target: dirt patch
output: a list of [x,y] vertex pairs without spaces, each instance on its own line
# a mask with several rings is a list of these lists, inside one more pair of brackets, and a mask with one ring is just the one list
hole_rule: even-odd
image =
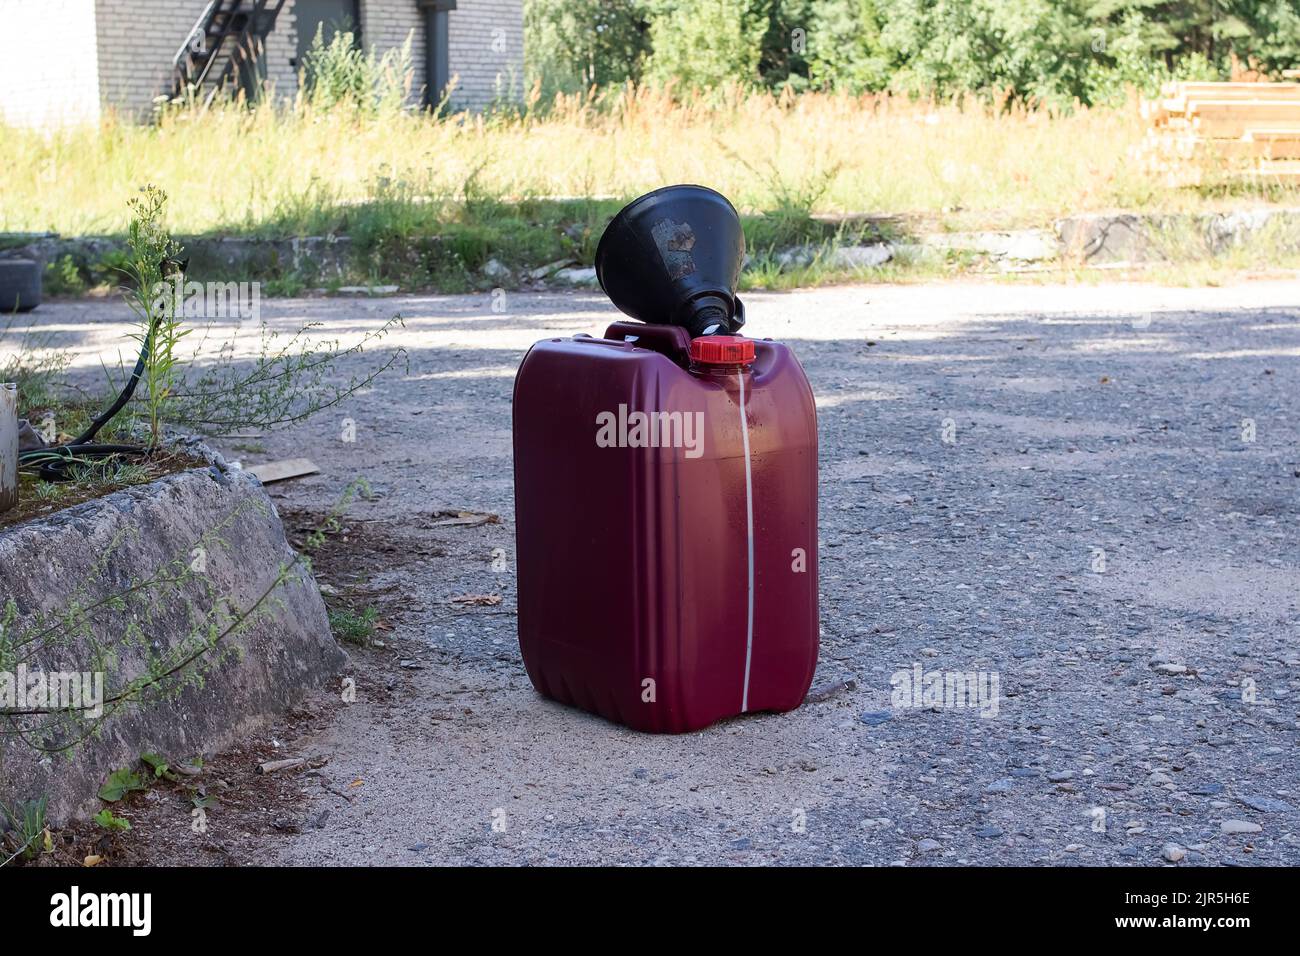
[[[241,745],[205,759],[197,774],[154,780],[147,790],[134,792],[106,808],[130,822],[130,831],[111,831],[93,822],[75,822],[51,834],[52,850],[26,865],[84,867],[88,858],[99,857],[98,866],[234,866],[254,864],[276,849],[276,842],[328,824],[329,810],[307,813],[308,796],[324,790],[350,805],[365,782],[358,779],[343,787],[332,785],[326,775],[329,759],[312,753],[306,741],[325,732],[335,719],[341,696],[318,692],[267,730]],[[344,679],[354,681],[357,692],[389,714],[413,693],[410,673],[402,664],[420,651],[416,644],[388,639],[373,649],[352,649],[352,666]],[[258,773],[260,764],[291,759],[304,760],[299,766],[268,773]]]
[[298,769],[270,774],[257,774],[259,764],[293,756],[296,738],[328,722],[329,712],[316,700],[289,714],[278,729],[205,761],[196,775],[178,775],[178,780],[156,779],[147,790],[133,792],[115,804],[105,804],[115,816],[130,821],[130,831],[111,831],[93,822],[74,823],[53,834],[53,852],[37,857],[36,866],[83,866],[98,856],[100,866],[148,866],[161,864],[195,866],[232,865],[247,861],[254,847],[298,831],[304,823],[295,815],[305,776],[319,769],[319,762],[309,761]]
[[206,467],[206,462],[199,458],[182,454],[167,454],[147,459],[120,459],[139,466],[126,469],[103,470],[103,466],[96,465],[92,477],[60,483],[43,482],[28,474],[21,475],[19,485],[19,501],[16,506],[0,515],[0,529],[30,520],[44,517],[125,488],[154,481],[164,476],[195,468]]
[[[360,616],[373,608],[373,628],[381,634],[392,630],[393,622],[403,620],[413,609],[411,598],[394,574],[410,566],[445,556],[446,550],[428,537],[431,522],[418,522],[410,526],[399,526],[389,522],[369,521],[344,515],[335,523],[319,512],[280,505],[279,510],[290,545],[302,553],[311,535],[319,531],[324,536],[324,544],[312,553],[312,566],[328,608],[333,615],[341,611]],[[380,640],[377,645],[383,649],[387,642]],[[348,640],[355,647],[357,640]]]

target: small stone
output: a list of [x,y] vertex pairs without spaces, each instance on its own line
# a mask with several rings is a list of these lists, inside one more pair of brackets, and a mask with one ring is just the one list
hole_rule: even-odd
[[887,243],[878,243],[873,245],[839,247],[831,251],[826,259],[833,268],[853,269],[878,267],[893,258],[893,247]]
[[487,261],[482,268],[482,272],[489,278],[508,278],[511,274],[511,270],[494,257]]
[[991,825],[981,827],[973,832],[976,837],[985,839],[994,838],[1002,836],[1004,831],[999,827]]
[[860,715],[861,721],[869,726],[879,726],[889,721],[892,717],[891,711],[885,710],[883,711],[866,712]]
[[1062,770],[1049,773],[1047,777],[1048,781],[1052,783],[1063,783],[1074,778],[1074,771]]
[[1082,845],[1076,843],[1072,843],[1067,845],[1064,849],[1065,852],[1070,853],[1075,853],[1082,849]]
[[1166,674],[1177,675],[1186,674],[1188,670],[1186,665],[1174,663],[1161,663],[1152,667],[1156,672]]
[[596,270],[592,267],[584,268],[562,268],[550,277],[555,281],[581,286],[594,286],[597,282]]
[[528,273],[531,279],[543,279],[560,268],[570,264],[571,260],[565,259],[561,259],[534,269]]
[[1275,812],[1294,812],[1295,808],[1290,804],[1282,800],[1260,795],[1246,795],[1238,798],[1241,803],[1257,811],[1266,813]]
[[1235,820],[1226,820],[1221,823],[1221,832],[1225,834],[1254,834],[1262,831],[1262,826],[1251,821]]
[[349,286],[341,286],[334,290],[335,294],[344,295],[372,296],[379,295],[392,295],[400,291],[400,287],[396,285],[381,285],[367,286],[351,285]]
[[1161,852],[1161,856],[1168,862],[1177,863],[1183,860],[1186,855],[1186,850],[1177,844],[1172,842],[1164,845]]
[[916,848],[919,853],[929,853],[941,850],[941,844],[932,839],[922,839],[917,843]]
[[984,788],[984,792],[990,794],[998,794],[1010,792],[1013,788],[1013,781],[1009,778],[1001,778],[991,783]]

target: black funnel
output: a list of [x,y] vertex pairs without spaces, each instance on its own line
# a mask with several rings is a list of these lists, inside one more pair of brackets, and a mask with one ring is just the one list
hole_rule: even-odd
[[729,201],[718,192],[698,185],[679,185],[661,188],[636,199],[619,212],[602,235],[595,255],[595,269],[600,285],[619,310],[646,323],[673,324],[685,327],[692,336],[735,333],[744,323],[744,309],[734,292],[746,249],[739,216]]

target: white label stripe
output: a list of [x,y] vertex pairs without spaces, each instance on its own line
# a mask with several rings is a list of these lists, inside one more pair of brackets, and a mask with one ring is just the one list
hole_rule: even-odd
[[738,372],[739,392],[739,404],[744,457],[746,500],[748,580],[747,585],[747,626],[746,651],[741,713],[748,711],[748,696],[752,656],[754,623],[754,533],[752,476],[750,456],[750,446],[745,401],[744,371]]

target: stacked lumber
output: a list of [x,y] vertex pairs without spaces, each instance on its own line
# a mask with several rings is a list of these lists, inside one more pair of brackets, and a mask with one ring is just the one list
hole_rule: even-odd
[[1160,175],[1173,186],[1199,183],[1206,172],[1221,172],[1300,184],[1300,82],[1179,82],[1165,85],[1160,99],[1142,103],[1142,115],[1151,125],[1137,157],[1145,170]]

